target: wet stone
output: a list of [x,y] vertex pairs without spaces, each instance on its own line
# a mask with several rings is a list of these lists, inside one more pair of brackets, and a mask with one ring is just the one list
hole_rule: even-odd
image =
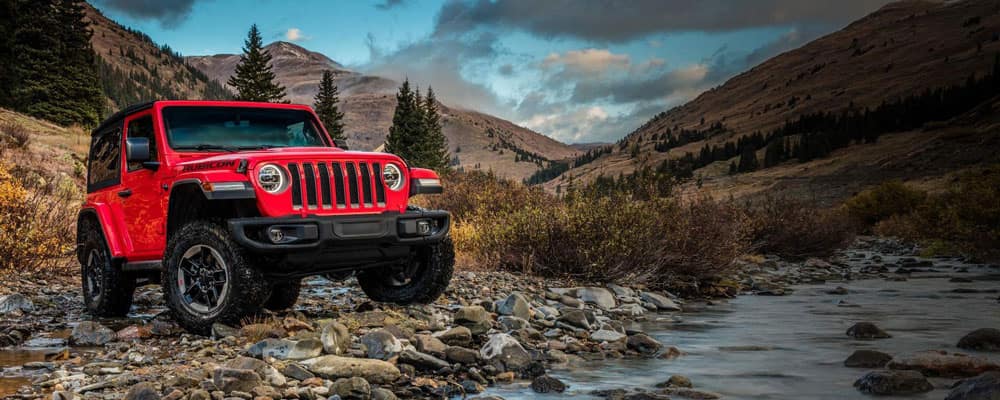
[[561,393],[566,390],[566,386],[562,381],[548,375],[541,375],[534,379],[531,384],[531,388],[534,392],[541,393]]
[[901,395],[921,393],[927,392],[933,390],[933,386],[927,380],[923,375],[916,371],[898,371],[881,370],[869,372],[856,381],[854,385],[858,390],[864,393],[878,395]]
[[846,332],[847,336],[858,339],[876,339],[891,338],[891,336],[873,323],[869,322],[858,322],[849,328]]
[[844,365],[847,367],[856,368],[882,368],[892,359],[891,355],[882,352],[871,350],[857,350],[844,361]]

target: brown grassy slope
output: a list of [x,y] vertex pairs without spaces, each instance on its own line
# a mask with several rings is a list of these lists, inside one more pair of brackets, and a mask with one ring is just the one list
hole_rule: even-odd
[[[98,10],[85,2],[86,19],[91,23],[90,28],[93,32],[91,43],[96,53],[107,62],[120,69],[135,74],[154,75],[152,68],[156,68],[155,74],[161,76],[164,82],[168,82],[171,89],[185,99],[201,99],[207,82],[194,75],[188,66],[184,65],[183,60],[176,59],[161,51],[158,47],[132,32],[127,31],[123,26],[107,18]],[[130,50],[146,60],[146,67],[136,62],[126,56],[122,55],[122,48],[126,53]],[[123,107],[128,105],[113,104],[115,109]]]
[[[335,83],[342,94],[341,99],[349,145],[356,149],[371,150],[380,146],[387,136],[396,102],[395,94],[398,83],[391,80],[350,71],[324,55],[287,42],[276,42],[266,46],[272,57],[272,63],[278,82],[285,86],[292,103],[312,104],[322,72],[327,69],[335,72]],[[444,131],[449,143],[449,150],[460,159],[459,167],[469,169],[494,170],[498,175],[519,180],[528,177],[540,168],[537,164],[515,161],[515,154],[507,149],[502,153],[492,150],[493,144],[499,144],[499,137],[489,138],[486,131],[490,128],[502,132],[506,140],[517,147],[551,160],[559,160],[575,156],[579,151],[569,146],[500,118],[479,112],[449,107],[440,103],[444,125]],[[211,78],[223,82],[232,74],[239,59],[239,55],[187,56],[187,61],[204,72]]]
[[[798,49],[781,54],[731,79],[719,87],[708,91],[686,104],[666,112],[664,117],[653,120],[626,138],[628,148],[576,169],[566,173],[586,181],[601,174],[616,175],[620,172],[629,173],[644,161],[654,165],[664,159],[680,157],[686,152],[696,153],[707,141],[701,141],[664,153],[655,152],[650,137],[671,128],[702,129],[720,121],[733,132],[708,139],[707,143],[716,144],[758,131],[766,132],[785,122],[806,113],[844,109],[851,103],[862,106],[876,106],[884,100],[896,98],[931,88],[943,87],[964,81],[971,73],[984,74],[992,67],[993,57],[1000,49],[1000,42],[993,38],[1000,28],[1000,4],[991,0],[968,0],[948,3],[907,1],[890,4],[838,31],[818,39]],[[630,158],[629,147],[642,138],[640,160]],[[696,175],[713,172],[721,166],[709,166],[707,171],[696,171]],[[790,108],[787,101],[793,97],[797,98],[796,105]],[[979,17],[979,23],[967,24],[972,17]],[[547,185],[550,189],[561,181],[555,180]],[[853,147],[839,153],[855,151]]]
[[920,130],[882,135],[877,143],[850,147],[837,150],[828,157],[804,163],[787,162],[781,165],[749,173],[730,176],[718,169],[704,175],[701,189],[693,181],[680,189],[688,195],[707,193],[717,198],[732,196],[740,198],[758,198],[764,195],[771,195],[812,198],[823,204],[832,205],[849,197],[868,187],[890,179],[902,180],[908,184],[932,192],[939,192],[949,187],[957,174],[975,166],[1000,162],[1000,97],[946,123],[936,124]]

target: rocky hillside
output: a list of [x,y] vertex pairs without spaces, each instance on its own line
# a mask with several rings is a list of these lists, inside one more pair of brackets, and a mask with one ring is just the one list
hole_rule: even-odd
[[105,93],[109,99],[108,111],[110,112],[133,103],[157,99],[186,99],[225,98],[232,95],[217,82],[211,81],[205,74],[185,62],[183,58],[165,45],[158,45],[144,33],[127,28],[107,18],[95,8],[86,3],[85,12],[93,33],[91,43],[95,51],[100,56],[100,71]]
[[[285,86],[290,100],[294,103],[312,104],[322,72],[331,69],[335,74],[335,81],[341,93],[342,106],[345,113],[345,125],[350,145],[354,148],[366,150],[376,149],[383,143],[391,124],[398,82],[349,70],[324,55],[287,42],[274,42],[265,47],[272,56],[272,61],[278,82]],[[448,138],[449,148],[459,168],[470,170],[491,170],[502,176],[517,179],[525,178],[554,161],[572,157],[579,153],[576,149],[540,134],[497,117],[474,111],[456,108],[441,104],[445,134]],[[187,61],[213,79],[224,82],[231,76],[239,59],[239,55],[188,56]]]
[[[995,56],[1000,50],[1000,6],[992,0],[969,0],[957,2],[904,1],[890,4],[838,31],[768,60],[683,105],[659,114],[614,146],[611,153],[585,165],[574,168],[547,184],[550,188],[565,182],[570,175],[585,182],[601,175],[610,176],[631,172],[641,165],[655,166],[666,160],[677,160],[691,152],[696,158],[704,145],[719,146],[759,132],[766,134],[790,121],[821,111],[838,113],[848,109],[862,110],[932,90],[962,84],[972,75],[981,77],[991,72]],[[777,173],[768,169],[752,173],[729,176],[728,165],[740,162],[738,157],[698,167],[693,174],[703,183],[715,183],[738,191],[761,182],[755,177]],[[881,166],[890,161],[880,157],[881,163],[856,160],[861,173],[878,174]],[[696,140],[674,146],[663,146],[666,136],[677,138],[680,132],[693,133]],[[829,154],[828,162],[836,162],[838,157],[857,156],[864,144]],[[786,167],[787,179],[795,178],[810,166]],[[914,171],[911,177],[939,173]],[[763,148],[757,151],[757,159],[764,160]],[[963,142],[963,146],[977,145],[978,140]],[[890,152],[904,158],[913,153]]]

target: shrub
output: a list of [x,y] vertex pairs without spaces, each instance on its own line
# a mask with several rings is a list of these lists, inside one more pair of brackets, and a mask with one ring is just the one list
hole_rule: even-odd
[[911,188],[898,181],[887,181],[876,187],[862,192],[847,200],[844,205],[848,214],[857,221],[867,226],[871,226],[896,215],[903,215],[911,213],[925,201],[927,196],[925,192]]
[[31,272],[43,267],[55,267],[73,248],[75,236],[75,204],[78,200],[78,189],[73,185],[67,185],[58,180],[54,183],[43,184],[36,182],[34,186],[26,188],[22,179],[11,174],[4,165],[0,164],[0,272]]
[[16,121],[10,120],[0,124],[0,132],[3,132],[8,139],[4,141],[6,145],[15,148],[21,149],[26,148],[29,144],[31,139],[31,135],[27,128],[22,124]]
[[748,210],[752,224],[752,243],[755,250],[763,253],[776,255],[789,259],[804,259],[810,257],[823,257],[832,255],[836,251],[846,247],[853,241],[857,226],[842,209],[823,209],[808,201],[787,198],[769,197]]

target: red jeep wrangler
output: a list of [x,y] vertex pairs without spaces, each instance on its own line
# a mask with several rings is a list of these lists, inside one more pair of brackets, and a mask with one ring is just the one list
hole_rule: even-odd
[[399,303],[431,303],[446,289],[453,271],[454,255],[449,233],[450,213],[407,206],[409,196],[442,192],[440,180],[433,171],[408,166],[400,157],[383,153],[347,151],[343,142],[331,140],[311,108],[301,105],[208,101],[158,101],[129,107],[109,118],[93,131],[89,159],[86,201],[78,217],[78,258],[81,263],[83,292],[88,311],[97,316],[124,316],[129,310],[137,282],[161,282],[168,305],[181,325],[192,332],[208,334],[214,322],[235,323],[262,308],[281,309],[295,305],[303,278],[314,274],[342,280],[353,275],[372,300]]

